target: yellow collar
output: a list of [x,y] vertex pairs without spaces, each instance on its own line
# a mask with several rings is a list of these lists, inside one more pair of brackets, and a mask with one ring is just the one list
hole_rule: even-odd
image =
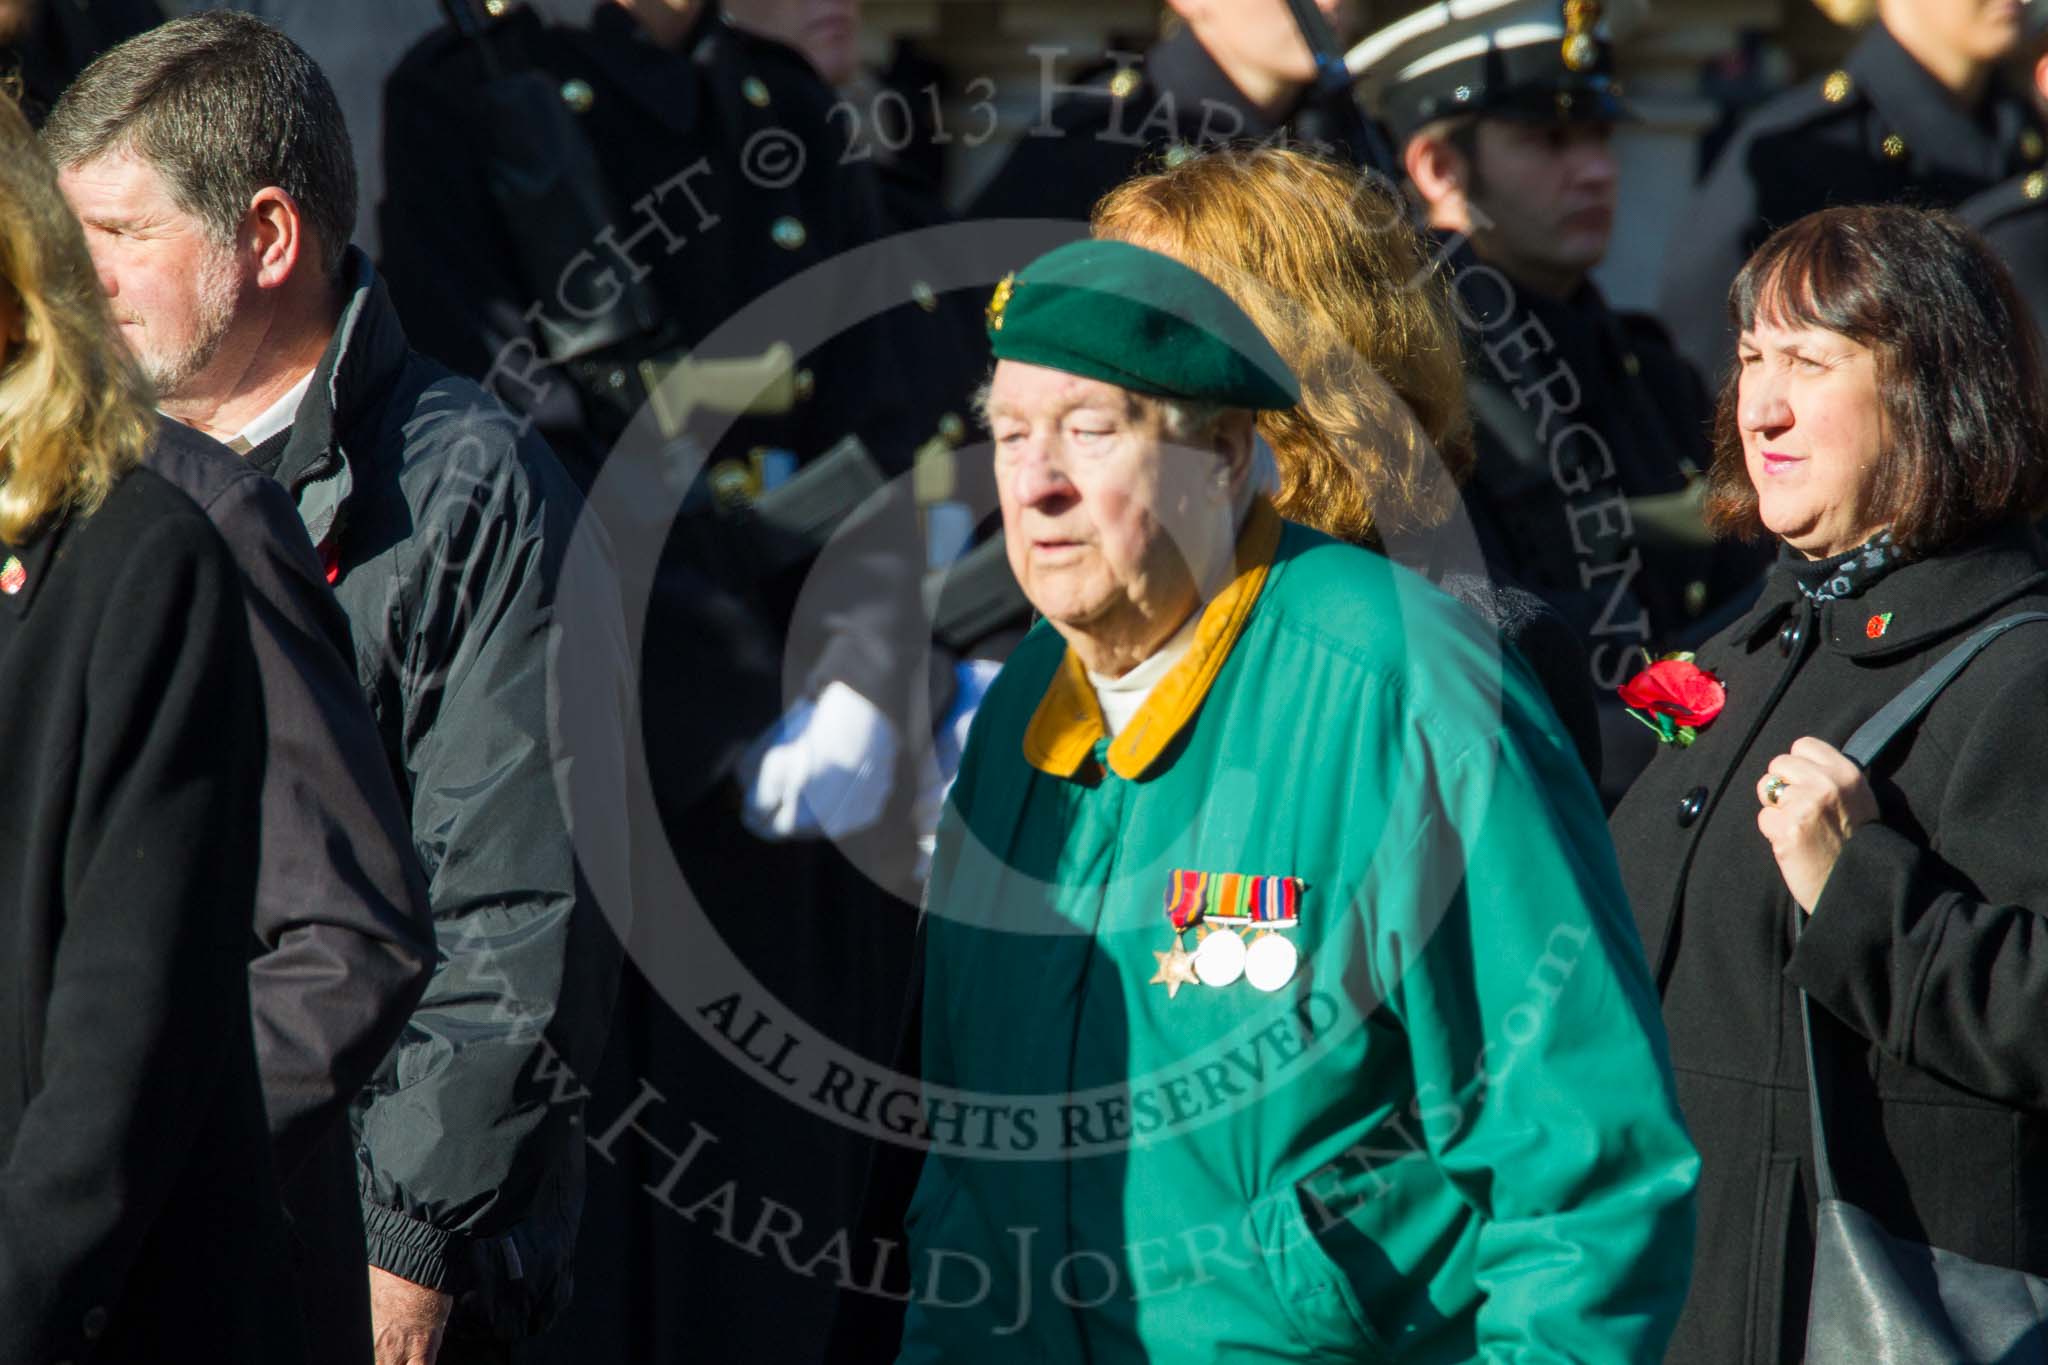
[[[1236,546],[1236,576],[1203,610],[1189,652],[1159,683],[1109,749],[1109,767],[1129,781],[1145,773],[1194,716],[1234,646],[1260,594],[1280,539],[1281,521],[1268,499],[1256,497]],[[1071,779],[1107,732],[1096,695],[1076,652],[1069,646],[1025,733],[1022,748],[1027,762],[1049,775]]]

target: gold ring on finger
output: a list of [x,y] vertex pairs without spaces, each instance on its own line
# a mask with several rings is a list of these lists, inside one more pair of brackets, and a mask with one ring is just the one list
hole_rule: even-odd
[[1786,780],[1775,774],[1771,774],[1765,780],[1762,790],[1763,799],[1769,804],[1775,806],[1779,804],[1780,793],[1790,785]]

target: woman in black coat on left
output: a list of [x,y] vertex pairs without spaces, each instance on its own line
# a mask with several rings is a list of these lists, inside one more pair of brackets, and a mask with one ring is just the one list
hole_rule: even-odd
[[200,509],[138,462],[154,425],[145,386],[116,334],[78,229],[20,112],[0,101],[0,764],[0,1361],[204,1359],[279,1365],[303,1359],[264,1110],[256,1076],[247,989],[264,739],[260,696],[234,564]]

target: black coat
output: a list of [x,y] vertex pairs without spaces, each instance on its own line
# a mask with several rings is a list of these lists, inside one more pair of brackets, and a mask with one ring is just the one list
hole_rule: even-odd
[[1829,204],[1902,202],[1947,209],[2015,174],[2041,166],[2048,141],[2024,92],[1994,79],[1975,110],[1960,110],[1946,91],[1879,23],[1873,23],[1839,69],[1782,93],[1747,116],[1673,224],[1657,307],[1686,357],[1715,383],[1732,358],[1734,339],[1727,320],[1726,291],[1748,256],[1770,232]]
[[[422,350],[474,374],[531,418],[583,476],[604,469],[591,506],[611,525],[624,580],[653,584],[629,609],[645,644],[640,656],[646,763],[668,843],[709,926],[783,1004],[776,1018],[876,1054],[888,1047],[906,990],[911,908],[887,896],[827,840],[764,843],[743,829],[729,772],[738,753],[803,694],[840,679],[893,717],[908,740],[930,632],[917,592],[926,557],[914,520],[885,505],[854,572],[809,573],[810,563],[753,583],[732,571],[755,543],[742,518],[722,519],[698,478],[670,527],[666,504],[620,509],[610,495],[634,469],[652,476],[675,450],[611,446],[605,412],[560,369],[541,367],[527,386],[492,359],[532,338],[524,312],[588,273],[572,267],[591,235],[572,236],[544,263],[523,262],[517,228],[494,197],[492,163],[507,90],[477,45],[436,34],[409,55],[388,86],[385,264],[397,307]],[[592,1151],[574,1304],[536,1351],[564,1360],[803,1360],[811,1357],[837,1285],[745,1248],[743,1232],[677,1211],[730,1180],[747,1208],[782,1206],[808,1229],[839,1229],[849,1220],[865,1155],[849,1131],[799,1108],[672,991],[678,965],[706,960],[691,906],[663,903],[636,917],[612,1041],[588,1090]],[[732,27],[707,4],[674,51],[653,44],[626,10],[606,3],[585,24],[554,23],[514,6],[488,32],[501,70],[545,74],[545,91],[560,92],[614,202],[621,244],[659,219],[684,240],[648,236],[629,248],[680,341],[704,358],[757,355],[776,341],[798,346],[889,271],[854,276],[833,263],[883,233],[881,198],[828,91],[798,53]],[[809,462],[851,431],[862,436],[885,474],[901,474],[936,425],[906,420],[944,380],[923,363],[925,342],[895,342],[895,322],[942,335],[949,315],[912,302],[908,284],[893,315],[831,339],[796,362],[808,377],[788,411],[724,421],[700,412],[690,431],[715,465],[744,476],[756,446]],[[748,164],[748,148],[776,129],[794,139],[789,180]],[[736,337],[730,319],[778,291],[800,316],[755,312]],[[835,600],[818,615],[794,611],[798,583],[813,606],[821,589]],[[904,836],[889,851],[906,870],[915,847]],[[949,398],[964,435],[964,393]],[[686,194],[670,182],[696,165]]]
[[[679,482],[693,452],[702,459],[665,546],[646,658],[648,689],[676,699],[649,719],[686,718],[652,739],[663,798],[686,804],[717,784],[747,744],[787,708],[786,673],[803,675],[806,695],[842,680],[900,722],[925,683],[920,655],[929,634],[918,593],[926,557],[913,506],[902,496],[874,509],[850,589],[834,590],[819,615],[829,629],[817,647],[790,626],[802,571],[756,576],[737,572],[758,541],[744,518],[719,515],[719,504],[763,491],[762,462],[787,455],[798,469],[855,434],[887,477],[907,474],[917,447],[967,434],[969,376],[955,366],[927,367],[925,355],[957,357],[964,342],[955,314],[891,269],[835,270],[834,261],[887,235],[882,192],[827,88],[795,50],[736,28],[705,5],[675,51],[655,45],[628,11],[607,2],[582,24],[558,24],[522,5],[492,23],[484,45],[435,32],[409,54],[388,83],[384,276],[413,343],[533,421],[577,478],[587,483],[621,438],[622,415],[581,387],[573,367],[539,363],[548,337],[599,284],[587,267],[595,249],[638,265],[670,340],[698,361],[759,358],[776,344],[803,346],[803,328],[858,312],[866,289],[901,286],[901,305],[799,352],[794,397],[785,410],[733,416],[699,408],[682,443],[633,445],[628,464]],[[608,248],[577,222],[515,222],[494,190],[508,177],[496,139],[533,143],[547,130],[518,128],[498,71],[543,78],[547,91],[575,92],[571,155],[589,155],[607,198]],[[801,282],[801,319],[749,306]],[[789,169],[755,165],[762,146],[788,149]]]
[[146,470],[123,477],[97,512],[0,552],[0,746],[7,765],[0,806],[0,1161],[0,1361],[145,1360],[202,1340],[210,1358],[260,1365],[303,1360],[292,1277],[251,1037],[248,984],[265,734],[259,686],[233,560],[191,500]]
[[2048,859],[2043,858],[2042,776],[2048,757],[2048,626],[2023,626],[1990,645],[1869,770],[1881,817],[1850,837],[1795,948],[1799,916],[1757,825],[1757,785],[1768,762],[1808,734],[1836,746],[1980,622],[2048,606],[2048,563],[2024,530],[1894,570],[1862,595],[1813,609],[1779,569],[1752,613],[1699,649],[1697,661],[1727,684],[1728,707],[1689,748],[1664,748],[1612,817],[1612,831],[1663,1002],[1681,1103],[1702,1157],[1698,1253],[1692,1294],[1674,1337],[1670,1360],[1711,1365],[1797,1360],[1804,1337],[1815,1201],[1797,988],[1814,997],[1817,1041],[1833,1078],[1831,1150],[1844,1197],[1875,1214],[1890,1231],[1990,1263],[2048,1274],[2048,1054],[2039,1028],[2048,991]]
[[436,952],[424,881],[377,731],[351,666],[348,627],[289,497],[278,484],[210,438],[165,418],[146,463],[198,503],[223,537],[240,571],[270,737],[263,788],[255,926],[262,948],[249,970],[258,1063],[300,1279],[311,1359],[336,1365],[358,1365],[371,1348],[364,1239],[347,1107],[394,1044],[426,985]]
[[2040,338],[2048,345],[2048,172],[2030,171],[1968,200],[1956,209],[1956,216],[1978,230],[2005,263]]

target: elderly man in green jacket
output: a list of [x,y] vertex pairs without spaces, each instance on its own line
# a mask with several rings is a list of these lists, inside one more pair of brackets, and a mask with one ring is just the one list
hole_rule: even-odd
[[900,1361],[1350,1361],[1653,1362],[1687,1291],[1697,1159],[1677,1111],[1657,1008],[1596,798],[1529,671],[1458,605],[1386,559],[1281,521],[1253,487],[1254,413],[1295,403],[1296,381],[1246,316],[1205,279],[1167,258],[1118,242],[1061,247],[1003,284],[988,309],[997,367],[986,399],[1011,567],[1043,619],[1011,658],[977,718],[941,830],[930,888],[924,1012],[924,1168],[907,1217],[914,1285]]

